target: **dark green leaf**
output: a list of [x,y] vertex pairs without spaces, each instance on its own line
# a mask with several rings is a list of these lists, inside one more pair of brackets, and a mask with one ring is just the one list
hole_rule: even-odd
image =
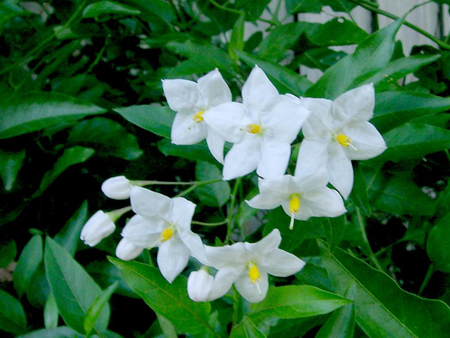
[[306,34],[310,41],[319,46],[336,46],[357,44],[363,41],[368,35],[364,30],[351,21],[341,18],[335,18],[322,25],[315,25],[306,30]]
[[353,188],[351,193],[350,198],[355,204],[358,207],[363,211],[366,216],[370,216],[372,212],[370,203],[368,198],[367,187],[363,172],[362,166],[356,165],[354,168],[354,181]]
[[44,320],[44,324],[47,329],[55,328],[58,326],[59,314],[55,298],[52,293],[50,293],[44,307],[44,314],[43,312]]
[[[94,300],[102,294],[102,290],[100,288],[86,272],[62,247],[47,236],[45,248],[45,264],[47,277],[57,304],[59,312],[67,325],[80,333],[85,334],[84,323],[84,319]],[[103,309],[95,325],[95,330],[99,332],[105,331],[108,325],[110,312],[108,304]]]
[[170,5],[170,4],[162,0],[143,1],[141,0],[127,0],[127,4],[132,4],[134,8],[138,9],[142,12],[141,17],[148,20],[148,21],[153,23],[155,16],[159,18],[165,22],[170,22],[175,21],[177,17],[175,11]]
[[333,251],[335,247],[337,247],[341,241],[343,237],[345,230],[346,223],[346,219],[345,215],[334,218],[317,218],[317,220],[321,225],[329,246],[330,250]]
[[7,267],[15,258],[17,254],[17,248],[16,243],[13,239],[12,241],[10,241],[5,245],[0,245],[0,269],[3,268]]
[[205,142],[193,145],[176,145],[171,143],[170,140],[164,139],[157,143],[157,147],[164,155],[169,156],[175,156],[184,158],[188,159],[192,161],[206,161],[212,163],[218,163],[211,154],[208,147]]
[[[199,198],[201,202],[208,206],[215,207],[221,207],[227,202],[230,197],[230,187],[227,181],[224,181],[200,186],[196,189]],[[222,180],[222,174],[220,170],[215,165],[208,163],[210,162],[198,161],[196,165],[195,173],[196,177],[196,181],[201,181]]]
[[231,58],[236,61],[238,60],[238,56],[236,54],[235,50],[239,50],[242,51],[244,47],[244,33],[245,15],[241,15],[237,21],[236,22],[233,28],[228,46],[228,53]]
[[109,258],[112,263],[121,270],[124,278],[131,288],[156,312],[162,315],[174,324],[175,327],[187,333],[196,334],[211,334],[216,337],[220,337],[212,328],[208,323],[210,308],[210,303],[195,303],[187,296],[187,280],[183,275],[178,276],[172,284],[168,283],[161,274],[159,270],[144,264],[135,262],[126,262],[113,258]]
[[441,271],[448,273],[450,272],[450,213],[447,216],[443,218],[434,226],[430,232],[428,237],[426,246],[427,252],[430,258],[435,264],[436,268]]
[[146,105],[141,105],[139,106],[134,106],[123,108],[115,108],[114,110],[127,120],[136,125],[157,135],[170,139],[171,131],[171,127],[176,113],[169,109],[171,108]]
[[240,324],[234,328],[233,329],[230,336],[232,338],[264,338],[266,337],[255,325],[248,316],[244,316]]
[[444,303],[440,301],[424,299],[415,295],[402,290],[391,278],[384,273],[372,268],[362,261],[337,248],[333,255],[323,243],[319,243],[326,268],[331,279],[339,294],[344,294],[350,284],[356,283],[356,293],[354,301],[357,323],[369,337],[447,337],[450,323],[450,308]]
[[5,190],[10,191],[12,188],[17,178],[18,173],[22,167],[26,156],[25,150],[18,152],[7,152],[0,149],[0,175],[2,179]]
[[319,0],[287,0],[285,1],[286,7],[286,11],[288,14],[305,13],[303,12],[310,13],[320,13],[322,8],[322,5]]
[[446,188],[442,191],[440,193],[437,200],[436,211],[436,216],[440,218],[450,213],[450,185],[448,182]]
[[340,11],[344,12],[348,12],[353,9],[357,5],[347,0],[319,0],[322,4],[324,6],[329,6],[335,11],[340,12]]
[[86,18],[95,18],[101,16],[99,15],[112,14],[133,15],[137,15],[141,13],[140,11],[134,8],[117,2],[111,1],[101,1],[88,5],[83,11],[82,17]]
[[31,239],[24,248],[20,256],[16,267],[14,271],[14,275],[13,284],[20,298],[28,289],[30,283],[34,274],[38,268],[42,260],[43,256],[43,243],[41,235],[35,235]]
[[100,315],[102,310],[107,306],[110,298],[117,288],[118,286],[118,282],[111,285],[106,289],[102,291],[101,295],[96,298],[88,310],[85,317],[84,322],[84,327],[87,334],[88,335],[91,333]]
[[44,329],[33,331],[27,334],[20,336],[16,338],[84,338],[85,336],[79,334],[75,331],[70,328],[65,326],[61,326],[56,328]]
[[0,102],[0,139],[8,138],[36,131],[56,125],[65,122],[75,121],[89,115],[100,114],[106,112],[106,110],[92,104],[63,94],[44,92],[31,92],[19,97],[14,96]]
[[0,330],[1,330],[15,334],[19,334],[27,331],[27,319],[23,308],[21,303],[15,298],[8,293],[0,289]]

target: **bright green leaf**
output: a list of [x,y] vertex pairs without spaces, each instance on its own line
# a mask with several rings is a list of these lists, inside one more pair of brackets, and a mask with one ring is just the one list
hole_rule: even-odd
[[44,324],[46,329],[56,328],[58,325],[59,313],[56,302],[55,298],[52,293],[50,293],[45,304],[44,309]]
[[156,312],[157,319],[159,323],[161,329],[165,336],[165,338],[178,338],[178,336],[174,327],[172,323],[163,316],[157,313]]
[[306,30],[306,35],[310,41],[319,46],[336,46],[357,44],[363,41],[368,35],[367,33],[353,22],[343,18],[336,18],[328,21],[324,24],[312,26],[311,28]]
[[103,290],[101,294],[96,298],[88,310],[85,317],[84,322],[84,327],[87,334],[88,335],[91,333],[100,315],[102,310],[108,305],[108,301],[117,288],[118,286],[118,282],[113,283],[115,284],[110,285],[107,289]]
[[233,338],[264,338],[266,337],[256,326],[251,320],[248,316],[244,316],[241,322],[238,326],[234,327],[231,333],[230,337]]
[[14,271],[14,275],[13,284],[20,298],[28,289],[30,283],[34,274],[38,268],[42,260],[43,256],[43,243],[41,235],[34,235],[26,245],[23,250],[20,256],[16,267]]
[[229,55],[232,59],[236,61],[238,60],[238,56],[236,54],[235,50],[237,50],[242,51],[244,47],[244,33],[245,15],[241,15],[237,21],[236,22],[233,28],[228,46],[228,51]]
[[339,217],[331,218],[318,218],[316,219],[320,224],[327,240],[327,244],[330,246],[330,250],[333,251],[335,247],[337,247],[343,238],[345,230],[346,222],[345,214]]
[[[214,183],[200,186],[196,190],[199,198],[201,202],[208,206],[215,207],[221,207],[227,202],[230,197],[230,187],[227,181],[224,181]],[[196,163],[195,173],[196,177],[196,181],[222,180],[222,174],[220,170],[214,165],[204,161],[200,161]]]
[[133,15],[137,15],[141,13],[140,11],[134,8],[117,2],[111,1],[98,1],[100,2],[93,3],[87,6],[83,11],[82,17],[87,18],[95,18],[107,14],[112,14]]
[[5,245],[0,245],[0,268],[4,268],[8,266],[15,258],[17,254],[17,248],[16,243],[13,239],[12,241],[10,241]]
[[198,144],[192,145],[177,145],[173,144],[167,139],[163,139],[156,144],[158,148],[164,155],[169,156],[174,156],[188,159],[192,161],[206,161],[212,163],[218,163],[211,154],[207,145],[205,141]]
[[75,331],[68,327],[64,326],[59,326],[61,327],[54,328],[44,329],[33,331],[27,334],[20,336],[16,338],[84,338],[85,336],[86,335],[81,335],[79,334]]
[[25,150],[18,152],[7,152],[3,150],[0,150],[0,175],[2,179],[5,190],[10,191],[12,188],[17,178],[18,173],[22,167],[26,156]]
[[27,319],[23,308],[21,303],[15,298],[8,293],[0,289],[0,330],[1,330],[15,334],[23,333],[27,331]]
[[433,227],[428,236],[426,246],[427,252],[430,258],[435,264],[436,268],[441,271],[448,273],[450,272],[450,214],[443,218]]

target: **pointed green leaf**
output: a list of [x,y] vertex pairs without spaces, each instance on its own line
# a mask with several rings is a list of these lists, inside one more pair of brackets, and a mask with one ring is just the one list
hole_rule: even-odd
[[327,240],[327,244],[330,246],[330,250],[333,251],[335,247],[337,247],[341,241],[343,237],[345,230],[346,223],[346,219],[345,215],[334,218],[319,218],[316,220],[320,223],[324,233]]
[[285,1],[286,5],[286,12],[289,14],[304,13],[320,13],[322,8],[322,5],[319,0],[287,0]]
[[[201,202],[208,206],[215,207],[221,207],[227,202],[231,195],[229,183],[224,181],[214,183],[200,186],[196,190],[199,198]],[[196,181],[222,180],[222,174],[220,170],[214,165],[203,161],[199,161],[196,165],[195,171]]]
[[0,268],[4,268],[8,266],[15,258],[17,254],[17,248],[16,243],[13,239],[12,241],[10,241],[5,245],[0,245]]
[[27,319],[23,308],[21,303],[17,299],[1,289],[0,290],[0,330],[1,330],[15,334],[19,334],[27,331]]
[[14,275],[13,284],[20,298],[27,290],[34,274],[37,270],[42,260],[43,256],[43,243],[41,235],[36,235],[31,238],[24,248],[20,256],[16,267],[14,271]]
[[242,320],[239,324],[239,325],[234,328],[233,329],[230,336],[232,338],[264,338],[266,337],[256,326],[251,320],[248,316],[244,316]]
[[85,18],[94,18],[106,14],[112,14],[133,15],[137,15],[141,13],[140,11],[132,7],[113,1],[101,1],[88,5],[83,11],[82,16]]
[[50,291],[49,297],[48,297],[44,307],[44,322],[45,328],[49,329],[51,328],[55,328],[58,326],[59,314],[55,298],[51,292]]
[[228,46],[228,51],[229,55],[232,59],[236,61],[238,60],[238,56],[236,54],[235,50],[237,50],[242,51],[244,47],[244,33],[245,15],[240,15],[239,19],[236,22],[232,30],[230,40]]
[[202,142],[198,144],[190,145],[177,145],[173,144],[167,139],[163,139],[156,144],[158,148],[164,155],[169,156],[174,156],[188,159],[192,161],[206,161],[215,164],[217,162],[210,152],[206,142]]
[[106,307],[110,298],[117,288],[118,286],[118,282],[114,282],[116,283],[111,284],[107,289],[103,290],[101,294],[96,298],[88,310],[85,317],[84,322],[84,326],[87,336],[91,333],[100,315],[102,310]]
[[323,24],[313,26],[309,29],[306,32],[308,39],[316,45],[321,46],[337,46],[357,44],[363,41],[368,35],[364,30],[351,21],[341,17],[339,18],[335,18]]
[[426,246],[427,252],[430,258],[435,264],[436,268],[441,271],[448,273],[450,272],[450,214],[440,220],[431,230],[428,236]]
[[349,284],[356,283],[356,294],[354,300],[357,323],[369,337],[400,337],[404,338],[411,337],[421,337],[426,338],[430,337],[443,338],[448,336],[448,327],[450,327],[450,308],[443,302],[436,300],[428,300],[402,290],[388,275],[373,268],[357,258],[350,255],[338,248],[332,253],[327,249],[325,243],[319,242],[323,260],[330,278],[338,293],[344,294]]
[[7,152],[0,149],[0,175],[2,179],[5,190],[9,191],[12,189],[15,182],[17,178],[18,173],[22,167],[26,156],[25,150],[18,152]]

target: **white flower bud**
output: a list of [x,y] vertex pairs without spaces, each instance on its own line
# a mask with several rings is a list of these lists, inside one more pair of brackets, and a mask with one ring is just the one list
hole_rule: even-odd
[[114,223],[109,215],[100,210],[99,210],[87,221],[83,228],[81,232],[80,239],[84,241],[88,245],[92,247],[96,245],[104,238],[105,238],[114,232],[115,228],[115,224]]
[[214,277],[210,275],[205,270],[201,269],[200,270],[192,272],[189,276],[187,284],[187,289],[189,297],[193,300],[197,302],[202,302],[209,301],[208,297],[212,287],[214,281]]
[[112,199],[120,200],[124,200],[130,198],[130,181],[124,176],[117,176],[108,179],[102,184],[101,189],[104,194],[108,197]]
[[140,247],[134,245],[125,238],[123,238],[119,243],[116,249],[116,256],[121,259],[127,261],[131,260],[137,257],[141,254],[144,249]]

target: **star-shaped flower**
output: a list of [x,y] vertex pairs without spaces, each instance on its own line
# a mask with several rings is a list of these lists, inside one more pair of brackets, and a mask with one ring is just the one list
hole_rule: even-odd
[[303,123],[309,115],[309,111],[300,104],[300,100],[279,94],[277,90],[260,68],[256,65],[242,88],[243,105],[249,110],[234,110],[227,114],[219,107],[205,117],[205,120],[211,128],[227,141],[235,143],[225,157],[223,173],[224,180],[228,180],[246,175],[256,169],[259,176],[266,178],[276,177],[285,173],[291,152],[290,144],[295,140]]
[[372,117],[375,103],[375,95],[373,85],[368,84],[349,91],[341,95],[334,101],[323,99],[302,98],[302,104],[312,112],[302,128],[305,138],[302,142],[299,153],[297,165],[297,171],[318,171],[325,163],[329,177],[329,181],[346,199],[350,194],[353,184],[353,171],[351,160],[363,160],[375,157],[382,153],[386,148],[385,142],[375,127],[367,121]]
[[223,149],[225,141],[205,123],[205,119],[212,109],[222,105],[221,112],[226,114],[229,111],[243,110],[245,109],[241,104],[232,102],[231,91],[223,79],[219,71],[215,69],[204,76],[198,79],[197,83],[192,81],[182,79],[164,80],[162,82],[164,93],[167,99],[169,107],[177,113],[173,122],[171,133],[171,138],[173,143],[179,145],[188,145],[195,144],[206,138],[207,143],[210,150],[213,155],[219,162],[223,163]]

